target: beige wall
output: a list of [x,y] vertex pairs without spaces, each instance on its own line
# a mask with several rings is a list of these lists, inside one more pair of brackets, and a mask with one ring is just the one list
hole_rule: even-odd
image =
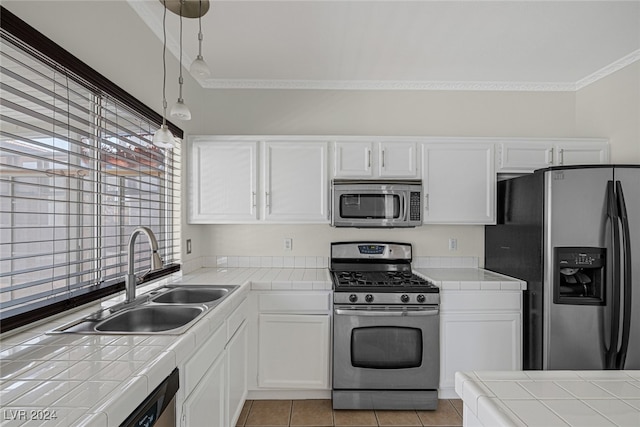
[[[547,92],[375,91],[211,90],[202,99],[202,111],[206,111],[206,118],[200,121],[198,133],[209,134],[400,135],[459,136],[516,136],[545,137],[574,135],[575,94],[571,92]],[[484,253],[484,226],[426,226],[409,230],[373,230],[335,229],[328,225],[292,226],[258,225],[242,226],[212,225],[202,227],[201,232],[204,238],[200,243],[201,255],[260,255],[329,256],[329,242],[336,241],[374,239],[405,241],[414,244],[415,256],[476,256],[482,260]],[[283,240],[286,236],[294,239],[293,252],[283,252]],[[451,236],[458,239],[458,251],[448,251],[448,240]]]
[[583,135],[603,137],[609,138],[611,145],[611,162],[616,163],[640,163],[640,62],[636,62],[578,91],[576,95],[576,129]]
[[[202,98],[202,107],[208,116],[197,125],[197,133],[231,134],[419,135],[452,136],[595,137],[610,138],[612,145],[612,162],[640,164],[640,63],[636,63],[577,92],[464,92],[430,91],[405,92],[401,91],[287,91],[233,90],[209,91],[210,95]],[[257,225],[244,226],[213,225],[202,227],[201,255],[315,255],[328,256],[330,241],[359,239],[379,239],[405,241],[414,244],[416,256],[477,256],[482,264],[484,253],[484,226],[425,226],[411,230],[368,230],[334,229],[327,225],[291,226]],[[283,240],[286,236],[294,239],[293,252],[283,252]],[[449,237],[458,238],[458,251],[448,251]]]

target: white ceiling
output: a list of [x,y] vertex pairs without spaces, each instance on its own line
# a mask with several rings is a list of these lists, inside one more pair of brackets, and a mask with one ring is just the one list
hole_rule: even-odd
[[[206,88],[378,89],[521,90],[576,90],[633,62],[640,60],[640,0],[626,1],[453,1],[377,1],[305,0],[273,1],[215,0],[202,20],[204,37],[203,55],[213,72],[212,77],[199,83]],[[163,4],[157,0],[128,0],[130,5],[161,40]],[[183,62],[187,67],[197,54],[198,20],[185,18],[183,22]],[[179,56],[179,17],[169,11],[167,15],[168,48],[175,56]]]

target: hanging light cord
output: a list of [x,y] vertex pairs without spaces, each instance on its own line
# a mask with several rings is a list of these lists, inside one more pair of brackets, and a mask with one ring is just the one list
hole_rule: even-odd
[[202,42],[203,38],[201,21],[202,15],[202,0],[200,0],[199,3],[199,15],[198,19],[199,23],[199,31],[198,35],[199,45],[198,58],[202,58]]
[[162,57],[163,65],[163,121],[162,125],[166,127],[166,112],[167,108],[166,91],[166,17],[167,11],[166,4],[166,0],[163,0],[164,11],[163,14],[163,53]]
[[180,17],[180,31],[179,38],[180,50],[179,67],[180,65],[179,74],[179,102],[183,102],[182,93],[183,80],[182,67],[182,50],[183,26],[182,28],[183,21],[182,8],[183,4],[183,0],[180,0],[180,7],[179,11]]

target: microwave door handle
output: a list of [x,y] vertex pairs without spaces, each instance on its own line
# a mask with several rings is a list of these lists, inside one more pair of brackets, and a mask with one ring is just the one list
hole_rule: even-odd
[[403,194],[403,212],[401,216],[402,217],[404,222],[408,221],[409,219],[409,201],[410,203],[409,197],[405,194]]

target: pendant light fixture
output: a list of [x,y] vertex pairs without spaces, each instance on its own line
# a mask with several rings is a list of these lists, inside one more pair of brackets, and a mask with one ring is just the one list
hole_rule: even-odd
[[180,22],[179,45],[179,91],[179,96],[177,102],[173,106],[170,113],[171,117],[174,118],[187,121],[191,119],[191,113],[184,101],[182,95],[183,81],[184,83],[182,72],[182,34],[183,36],[182,25],[183,13],[182,8],[184,0],[180,0],[180,5],[179,12]]
[[161,148],[166,148],[168,149],[173,148],[174,142],[174,136],[168,128],[166,121],[167,100],[166,99],[166,9],[166,5],[165,0],[162,0],[164,6],[163,19],[163,54],[162,58],[163,66],[163,107],[162,126],[154,134],[152,140],[153,144]]
[[202,54],[202,42],[203,38],[201,18],[208,9],[209,6],[208,1],[209,0],[205,1],[207,10],[203,11],[203,1],[199,0],[199,17],[198,15],[199,22],[198,45],[198,53],[197,57],[193,62],[190,67],[190,72],[193,76],[203,78],[209,77],[212,74],[207,64],[204,60]]

